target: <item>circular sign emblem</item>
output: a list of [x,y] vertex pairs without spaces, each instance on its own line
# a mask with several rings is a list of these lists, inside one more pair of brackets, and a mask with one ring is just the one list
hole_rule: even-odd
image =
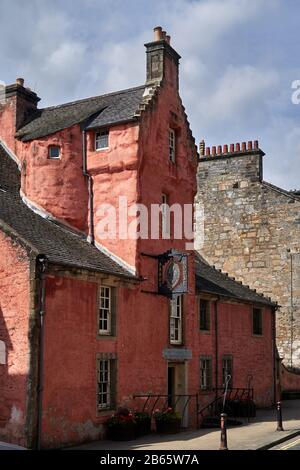
[[168,265],[166,269],[166,281],[170,289],[174,289],[179,283],[181,278],[181,271],[179,263],[175,262],[176,261],[171,261]]

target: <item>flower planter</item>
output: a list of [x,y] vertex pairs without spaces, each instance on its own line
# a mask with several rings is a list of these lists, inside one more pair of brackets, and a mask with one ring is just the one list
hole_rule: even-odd
[[143,436],[151,433],[151,419],[152,418],[148,417],[141,420],[137,419],[136,421],[137,423],[136,432],[137,436]]
[[156,420],[156,429],[157,433],[162,434],[172,434],[179,433],[181,428],[181,419],[177,419],[175,420],[170,421],[162,420]]
[[118,425],[114,425],[113,427],[108,427],[107,432],[107,438],[111,440],[118,441],[123,441],[132,440],[136,438],[137,431],[137,427],[136,423],[127,423],[126,425],[122,424]]

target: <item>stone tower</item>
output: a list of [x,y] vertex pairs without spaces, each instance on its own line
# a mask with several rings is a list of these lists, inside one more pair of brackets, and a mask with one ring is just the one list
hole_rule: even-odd
[[198,171],[198,192],[196,197],[198,218],[197,223],[197,248],[209,262],[260,292],[270,296],[281,306],[277,314],[277,339],[278,349],[286,365],[300,368],[300,201],[299,192],[283,190],[263,180],[263,151],[259,148],[258,141],[241,143],[209,148],[205,148],[204,141],[200,146],[200,157]]

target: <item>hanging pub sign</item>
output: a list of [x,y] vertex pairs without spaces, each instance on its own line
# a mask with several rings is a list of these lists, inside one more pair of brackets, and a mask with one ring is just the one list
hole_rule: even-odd
[[172,249],[158,256],[158,294],[163,295],[171,299],[175,298],[177,296],[188,292],[188,254],[180,252],[174,249]]

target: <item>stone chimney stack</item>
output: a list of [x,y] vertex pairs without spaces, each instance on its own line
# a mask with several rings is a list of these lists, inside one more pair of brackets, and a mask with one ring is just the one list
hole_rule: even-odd
[[40,100],[36,93],[25,87],[23,78],[17,78],[15,83],[11,85],[5,86],[1,95],[2,97],[0,101],[0,139],[14,152],[16,147],[15,133],[26,124],[31,121],[37,110],[37,105]]
[[161,26],[154,27],[154,38],[153,42],[145,44],[147,57],[147,72],[146,85],[159,85],[163,80],[178,90],[179,82],[178,76],[180,55],[170,46],[171,39],[167,32],[163,31]]
[[40,99],[35,92],[24,86],[25,82],[23,78],[17,78],[15,84],[10,85],[6,86],[5,91],[5,104],[7,105],[10,103],[14,102],[15,122],[15,131],[16,131],[28,122],[30,121],[32,115],[37,109],[37,105]]

